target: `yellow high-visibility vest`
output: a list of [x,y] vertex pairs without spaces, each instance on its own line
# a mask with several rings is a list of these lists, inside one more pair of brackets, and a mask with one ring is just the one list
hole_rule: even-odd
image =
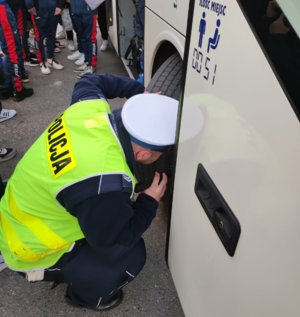
[[73,105],[55,119],[48,128],[31,147],[20,161],[8,183],[5,193],[0,202],[0,249],[6,263],[11,269],[21,271],[50,267],[55,264],[64,253],[69,251],[75,241],[84,237],[76,218],[69,214],[56,198],[63,189],[75,183],[98,175],[113,174],[127,175],[132,182],[132,190],[135,185],[135,180],[126,162],[123,151],[110,123],[108,116],[111,112],[108,104],[101,100],[88,100]]

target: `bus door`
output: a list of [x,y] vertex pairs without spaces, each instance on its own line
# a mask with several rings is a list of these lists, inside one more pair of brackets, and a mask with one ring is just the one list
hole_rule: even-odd
[[298,0],[263,1],[259,0],[199,0],[190,2],[184,64],[182,92],[180,102],[176,164],[167,260],[186,317],[266,317],[299,316],[300,254],[300,217],[298,196],[300,191],[300,130],[299,119],[300,97],[299,93],[300,73],[300,6]]
[[130,77],[134,79],[139,78],[139,75],[136,71],[131,62],[132,58],[131,53],[127,61],[125,58],[126,53],[130,46],[135,33],[136,21],[136,8],[138,1],[134,0],[106,0],[106,7],[108,30],[109,35],[112,43],[117,53],[121,59],[125,67],[128,72]]

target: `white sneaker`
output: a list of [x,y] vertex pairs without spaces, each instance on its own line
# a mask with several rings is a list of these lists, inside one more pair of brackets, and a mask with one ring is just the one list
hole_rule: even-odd
[[77,75],[77,79],[78,77],[79,79],[83,77],[85,74],[90,73],[95,73],[96,69],[95,67],[87,66],[86,67],[83,72]]
[[53,59],[48,59],[47,61],[48,67],[52,67],[56,69],[60,70],[64,69],[64,67],[56,61]]
[[72,54],[66,57],[70,60],[76,60],[80,58],[83,53],[80,53],[78,50],[76,51]]
[[[0,148],[0,163],[8,160],[15,156],[17,152],[15,149],[11,148]],[[0,252],[0,272],[6,267],[5,264]]]
[[44,62],[40,64],[40,68],[42,73],[45,74],[50,74],[51,72],[46,62]]
[[0,122],[2,122],[6,120],[10,119],[14,116],[16,115],[16,111],[14,110],[12,110],[2,109],[0,113]]
[[82,54],[79,59],[75,62],[75,65],[81,66],[79,65],[85,65],[85,56],[86,55]]
[[66,32],[62,30],[62,31],[57,34],[56,35],[56,39],[66,39]]
[[84,64],[80,66],[73,69],[74,72],[77,73],[82,73],[85,69],[87,67],[87,63],[84,63]]
[[106,51],[108,47],[108,40],[103,40],[102,44],[100,48],[101,51]]
[[68,47],[69,50],[74,51],[75,49],[74,41],[73,40],[69,40]]

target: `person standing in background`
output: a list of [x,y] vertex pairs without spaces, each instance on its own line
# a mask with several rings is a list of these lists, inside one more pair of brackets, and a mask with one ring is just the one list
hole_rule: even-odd
[[[41,72],[44,74],[50,74],[51,72],[49,66],[59,70],[65,68],[57,62],[54,58],[55,41],[56,31],[61,11],[65,2],[64,0],[25,0],[25,2],[29,12],[32,14],[32,21],[34,26],[35,34],[35,41],[36,50],[40,65]],[[46,59],[43,42],[46,36],[47,40],[47,62]]]
[[[79,37],[78,36],[78,32],[77,28],[72,11],[71,10],[70,0],[67,0],[67,3],[69,3],[69,7],[70,15],[73,26],[74,32],[76,33],[77,41],[77,50],[72,54],[67,57],[70,60],[75,60],[75,65],[80,66],[85,65],[85,57],[83,47],[83,45]],[[81,71],[82,70],[78,71],[81,72]],[[68,32],[67,35],[68,37]]]
[[97,64],[97,28],[96,24],[97,20],[97,10],[93,10],[89,7],[85,1],[79,0],[71,0],[71,11],[73,15],[73,20],[76,27],[77,37],[78,41],[81,41],[85,59],[83,65],[79,67],[74,69],[74,73],[75,72],[79,73],[77,77],[80,78],[87,73],[95,73]]
[[[10,159],[16,155],[16,150],[12,148],[0,148],[0,163],[6,161]],[[0,123],[2,122],[10,119],[16,115],[16,111],[14,110],[3,109],[1,101],[0,102]],[[0,52],[0,84],[4,83],[6,79],[6,78],[10,76],[2,70],[4,53]],[[0,273],[3,267],[3,258],[1,262],[1,256],[0,259]],[[0,182],[2,181],[0,175]],[[0,191],[0,197],[1,195],[1,189]]]
[[[75,51],[74,38],[73,32],[74,24],[73,26],[72,16],[70,10],[70,0],[66,2],[62,12],[60,21],[59,24],[64,28],[57,34],[56,35],[56,40],[62,39],[66,39],[67,37],[68,42],[68,46],[69,50],[74,51]],[[72,30],[66,30],[65,28],[63,16],[64,16],[64,10],[69,11],[69,15],[71,20],[72,26]]]
[[105,0],[98,8],[98,22],[101,33],[102,38],[103,40],[102,44],[100,48],[101,51],[106,51],[108,47],[108,35],[107,22],[106,9],[106,5]]
[[10,75],[6,79],[3,84],[0,85],[0,99],[6,99],[12,96],[14,101],[19,102],[25,98],[33,95],[33,89],[29,88],[27,89],[23,87],[22,80],[22,76],[26,76],[22,56],[22,48],[18,31],[17,23],[14,15],[9,5],[4,0],[0,0],[0,41],[1,47],[5,56],[4,63],[4,71]]
[[28,44],[27,39],[27,15],[28,13],[25,4],[24,0],[9,0],[7,1],[14,15],[17,22],[18,29],[21,41],[22,47],[22,56],[24,61],[24,65],[27,66],[38,66],[39,64],[37,57],[35,54],[30,53]]

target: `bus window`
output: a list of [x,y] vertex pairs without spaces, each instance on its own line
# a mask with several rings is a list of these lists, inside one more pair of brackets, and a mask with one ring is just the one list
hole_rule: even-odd
[[300,121],[300,91],[299,87],[300,79],[300,29],[299,25],[300,13],[300,4],[295,0],[281,0],[277,1],[263,0],[238,0],[241,6],[247,19],[251,26],[265,54],[293,108],[295,113]]

